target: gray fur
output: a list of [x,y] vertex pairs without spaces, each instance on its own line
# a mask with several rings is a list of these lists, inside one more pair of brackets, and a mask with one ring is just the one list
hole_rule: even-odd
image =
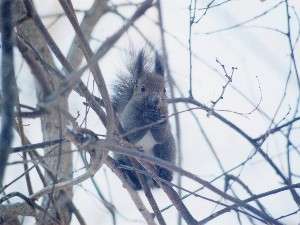
[[[156,56],[153,72],[144,64],[149,65],[149,61],[145,56],[144,52],[142,50],[138,55],[134,63],[129,76],[120,77],[114,86],[113,105],[119,116],[124,133],[129,133],[127,138],[131,143],[143,145],[145,135],[151,134],[155,142],[151,151],[147,150],[147,154],[152,154],[161,159],[174,163],[175,159],[175,143],[174,138],[171,132],[170,125],[168,120],[136,132],[129,132],[135,129],[158,121],[167,117],[168,113],[165,91],[165,85],[163,73],[163,65],[157,53]],[[142,189],[135,172],[124,169],[122,169],[132,187],[137,190]],[[172,172],[157,166],[157,174],[162,178],[168,181],[172,180],[173,176]],[[131,166],[130,160],[125,156],[117,154],[114,157],[116,158],[121,166]],[[156,183],[147,177],[148,183],[152,186]],[[150,146],[148,142],[146,146]]]

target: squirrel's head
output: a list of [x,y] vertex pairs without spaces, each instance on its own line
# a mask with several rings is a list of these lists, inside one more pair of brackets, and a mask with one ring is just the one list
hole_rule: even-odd
[[141,111],[143,118],[147,123],[156,121],[163,118],[167,117],[167,110],[166,93],[164,77],[164,70],[162,62],[158,54],[156,52],[154,69],[150,72],[149,69],[145,69],[145,58],[144,53],[145,52],[141,51],[138,56],[135,63],[134,80],[135,78],[135,86],[132,98],[131,100],[133,100],[137,109]]

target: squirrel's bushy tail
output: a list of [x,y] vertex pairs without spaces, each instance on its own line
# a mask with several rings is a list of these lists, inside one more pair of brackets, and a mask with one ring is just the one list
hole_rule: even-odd
[[133,94],[135,83],[136,82],[133,76],[134,75],[130,76],[130,74],[127,74],[123,75],[119,75],[117,79],[113,84],[112,90],[113,88],[112,103],[113,107],[115,111],[119,113],[122,112],[126,105],[129,101]]
[[143,71],[150,71],[150,69],[152,65],[152,61],[150,57],[146,54],[144,48],[137,53],[132,53],[127,66],[127,71],[119,74],[114,82],[112,86],[112,103],[115,110],[115,111],[119,113],[122,112],[126,105],[129,101],[133,95],[134,90],[136,83],[137,82],[136,77],[138,70],[140,70],[139,66],[142,65],[143,67]]

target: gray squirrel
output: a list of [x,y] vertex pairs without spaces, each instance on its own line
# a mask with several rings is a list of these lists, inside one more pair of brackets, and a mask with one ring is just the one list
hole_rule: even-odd
[[[128,75],[119,76],[113,87],[113,92],[112,101],[114,109],[119,116],[123,134],[129,133],[126,137],[128,141],[142,148],[144,152],[151,155],[172,163],[175,161],[175,143],[167,116],[168,116],[168,108],[167,106],[163,64],[157,52],[155,58],[154,69],[150,68],[151,62],[145,55],[144,51],[141,50],[134,61],[130,66]],[[125,169],[132,166],[130,159],[124,155],[116,154],[114,156],[121,168],[127,180],[133,189],[141,191],[142,187],[136,174],[133,170]],[[156,166],[156,171],[158,176],[163,179],[170,182],[173,178],[172,171]],[[145,176],[146,181],[150,187],[158,187],[157,183],[152,179]],[[148,128],[142,129],[137,129],[148,125]],[[135,130],[139,131],[133,132]]]

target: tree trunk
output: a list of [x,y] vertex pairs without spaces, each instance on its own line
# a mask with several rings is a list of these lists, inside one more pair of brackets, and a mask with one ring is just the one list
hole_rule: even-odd
[[[71,145],[68,143],[63,143],[58,146],[46,148],[45,151],[45,155],[51,153],[55,157],[45,157],[44,161],[52,173],[45,173],[45,178],[48,185],[54,184],[58,181],[72,178],[72,169],[73,167],[72,162]],[[71,213],[66,205],[72,198],[72,187],[65,190],[53,193],[44,197],[43,202],[43,206],[47,211],[49,216],[42,217],[44,221],[38,221],[37,224],[49,225],[60,224],[66,225],[70,223],[71,217]],[[43,136],[43,141],[54,140],[62,137],[66,130],[68,121],[62,112],[61,109],[68,111],[68,97],[61,96],[54,107],[49,107],[46,114],[41,117],[41,128]],[[42,35],[31,18],[17,25],[18,34],[26,40],[26,42],[30,43],[44,60],[48,64],[55,67],[50,51]],[[55,90],[60,83],[56,76],[45,70],[47,77],[44,77],[51,90]],[[49,93],[36,81],[36,91],[38,102],[43,102]],[[42,69],[44,66],[40,63]],[[33,68],[32,70],[33,74],[35,72]]]

